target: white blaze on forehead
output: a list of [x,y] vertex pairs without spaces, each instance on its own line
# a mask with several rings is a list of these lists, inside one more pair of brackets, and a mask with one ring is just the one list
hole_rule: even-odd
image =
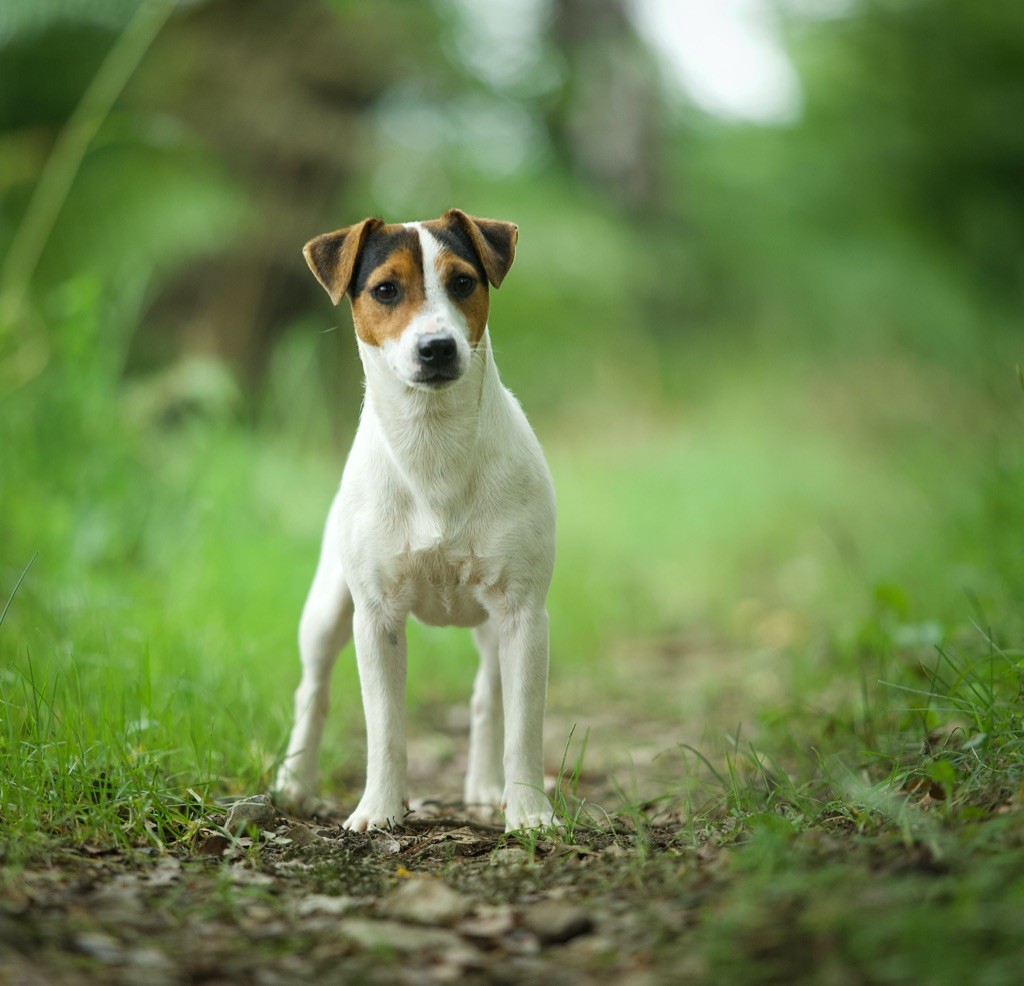
[[468,323],[464,315],[450,297],[441,276],[441,258],[444,248],[441,242],[426,228],[419,222],[404,224],[416,230],[420,239],[423,269],[425,298],[422,311],[424,315],[434,320],[447,323],[457,336],[461,336],[468,341],[470,334]]
[[418,345],[424,336],[444,333],[454,339],[458,356],[459,375],[472,356],[469,325],[465,316],[453,302],[446,290],[441,270],[445,251],[443,244],[419,222],[403,223],[406,229],[415,231],[421,247],[424,297],[423,301],[399,334],[385,339],[380,350],[387,366],[394,375],[408,383],[419,385],[424,368]]
[[441,282],[438,262],[441,250],[441,243],[420,223],[416,222],[405,225],[416,230],[420,241],[422,256],[426,303],[425,307],[429,310],[441,311],[450,310],[448,297]]

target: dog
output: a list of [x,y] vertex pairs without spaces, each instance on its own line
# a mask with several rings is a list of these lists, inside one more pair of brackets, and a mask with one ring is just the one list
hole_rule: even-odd
[[470,627],[481,659],[472,690],[468,767],[464,790],[466,806],[492,806],[504,813],[506,831],[558,824],[544,790],[542,742],[549,659],[549,623],[546,601],[555,555],[555,498],[551,476],[538,441],[518,401],[499,380],[488,328],[489,286],[499,288],[513,263],[518,236],[515,223],[473,217],[453,208],[437,220],[390,225],[375,217],[312,239],[303,250],[308,265],[336,306],[348,294],[365,378],[365,397],[355,438],[327,518],[320,557],[298,628],[302,675],[295,697],[295,723],[274,787],[278,802],[308,814],[316,804],[317,762],[328,705],[329,678],[338,652],[353,636],[367,730],[367,765],[365,793],[343,827],[358,832],[401,825],[408,806],[405,727],[406,623],[410,614],[428,625]]

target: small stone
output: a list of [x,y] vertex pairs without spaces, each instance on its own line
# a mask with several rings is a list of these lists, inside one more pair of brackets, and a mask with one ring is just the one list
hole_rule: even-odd
[[412,923],[431,926],[445,926],[453,924],[468,915],[473,909],[472,901],[452,889],[440,879],[434,877],[414,876],[404,881],[385,903],[385,910],[389,916]]
[[[481,969],[485,963],[482,952],[448,929],[419,927],[388,920],[344,918],[337,924],[337,934],[342,938],[371,952],[388,951],[414,956],[422,975],[409,981],[422,982],[424,966],[429,963],[429,978],[434,981],[436,972],[441,981],[465,981],[465,970]],[[453,977],[445,971],[458,970],[463,974]]]
[[276,811],[268,795],[257,795],[234,802],[229,811],[224,827],[235,836],[254,828],[258,830],[273,828],[277,818]]
[[375,855],[386,858],[397,855],[402,851],[401,843],[392,835],[386,832],[382,832],[371,837],[371,846]]
[[156,947],[139,947],[126,952],[124,964],[130,968],[130,972],[120,978],[120,982],[135,982],[144,983],[148,986],[174,986],[182,981],[174,962]]
[[320,894],[312,894],[303,898],[296,903],[294,909],[296,916],[301,918],[316,915],[338,916],[357,906],[361,903],[360,898],[349,896],[332,896]]
[[172,884],[180,878],[182,871],[182,864],[178,859],[165,855],[148,874],[148,883],[152,886],[166,886]]
[[74,944],[78,950],[105,964],[122,964],[125,959],[125,950],[121,943],[111,935],[98,931],[84,931],[77,934],[74,939]]
[[306,825],[299,823],[295,823],[288,828],[284,833],[284,837],[292,841],[293,846],[306,847],[320,841],[320,837],[311,829]]
[[197,853],[203,855],[218,856],[222,855],[224,851],[230,847],[231,843],[229,839],[220,833],[212,833],[205,836],[199,843],[196,848]]
[[501,941],[502,947],[512,954],[521,957],[537,956],[541,951],[542,945],[537,935],[523,927],[517,927]]
[[467,945],[453,932],[436,928],[426,928],[414,927],[391,920],[349,918],[339,922],[337,930],[339,935],[368,950],[391,949],[395,951],[451,956],[458,953],[460,961],[477,954],[476,950]]
[[243,865],[236,864],[226,868],[225,872],[232,883],[244,886],[272,886],[275,882],[275,878],[270,874],[250,869]]
[[531,858],[522,847],[514,845],[506,845],[493,851],[490,855],[490,863],[495,866],[518,867],[526,864]]
[[548,900],[537,904],[528,909],[523,916],[523,926],[534,933],[543,944],[553,944],[566,942],[593,929],[594,923],[590,915],[580,907],[566,902]]
[[476,916],[460,922],[457,929],[463,936],[470,939],[491,940],[502,938],[515,930],[516,926],[516,919],[512,908],[506,905],[484,906],[478,908]]

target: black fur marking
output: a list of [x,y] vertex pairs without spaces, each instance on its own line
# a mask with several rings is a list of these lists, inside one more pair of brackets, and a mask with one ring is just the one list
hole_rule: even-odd
[[428,231],[446,248],[454,255],[472,265],[482,283],[486,286],[488,281],[480,259],[467,233],[460,222],[456,220],[448,220],[443,227],[431,226]]
[[366,288],[370,274],[385,262],[389,256],[402,246],[410,247],[421,271],[423,267],[422,250],[416,230],[400,227],[396,229],[378,229],[371,232],[362,247],[350,288],[350,297],[354,299],[358,295]]
[[310,258],[318,277],[324,282],[330,282],[338,263],[338,259],[343,243],[343,238],[329,236],[314,241],[314,245],[310,247]]

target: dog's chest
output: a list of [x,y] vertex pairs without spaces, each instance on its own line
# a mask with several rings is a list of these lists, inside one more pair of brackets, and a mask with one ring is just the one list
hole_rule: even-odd
[[478,560],[469,545],[438,540],[433,542],[414,542],[409,544],[398,559],[399,575],[406,580],[433,586],[446,586],[457,587],[475,584],[481,581]]
[[422,622],[434,625],[476,625],[486,617],[476,593],[481,582],[480,563],[474,555],[450,552],[437,548],[408,553],[403,562],[404,576],[402,580],[410,594],[411,610]]
[[440,516],[428,510],[417,510],[410,516],[403,547],[395,560],[397,580],[403,584],[412,597],[412,610],[423,622],[441,625],[475,625],[485,616],[477,598],[477,589],[485,581],[486,566],[477,553],[469,519],[463,516]]

